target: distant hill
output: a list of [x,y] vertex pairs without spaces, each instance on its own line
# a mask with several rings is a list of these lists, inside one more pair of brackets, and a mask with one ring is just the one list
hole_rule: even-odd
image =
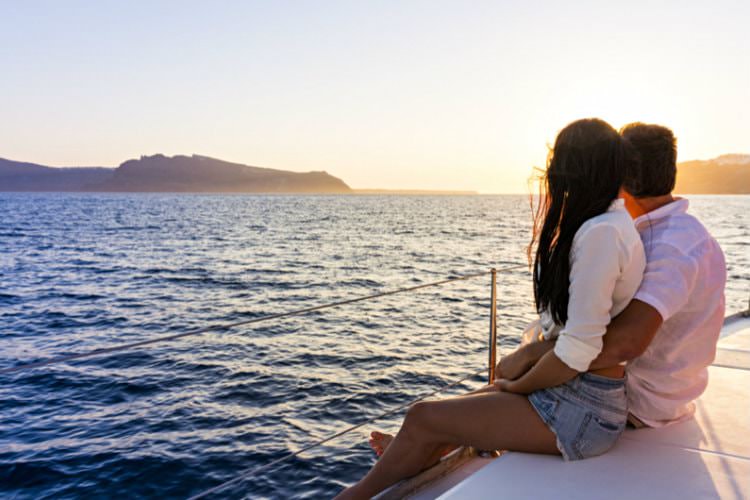
[[[342,180],[322,171],[301,173],[238,164],[198,155],[169,157],[158,154],[127,161],[116,168],[94,167],[74,167],[58,168],[29,163],[0,159],[0,191],[166,192],[286,193],[344,193],[367,194],[476,194],[472,192],[453,192],[408,190],[352,189]],[[731,154],[708,160],[687,161],[678,164],[676,192],[687,194],[750,194],[750,155]]]
[[675,192],[685,194],[750,194],[750,155],[730,154],[710,160],[699,160],[683,162],[678,164],[677,182]]
[[243,165],[197,155],[168,157],[159,154],[152,156],[143,156],[137,160],[128,160],[116,168],[87,167],[67,168],[56,168],[33,164],[0,159],[0,191],[63,191],[114,192],[221,192],[240,193],[244,192],[267,193],[348,193],[352,191],[343,181],[324,172],[311,172],[301,173]]
[[0,158],[0,191],[79,191],[88,190],[93,187],[100,184],[110,178],[114,169],[109,168],[89,167],[53,168],[36,164],[12,161]]
[[372,195],[477,195],[478,191],[433,190],[407,189],[383,189],[375,188],[373,189],[354,189],[353,194]]

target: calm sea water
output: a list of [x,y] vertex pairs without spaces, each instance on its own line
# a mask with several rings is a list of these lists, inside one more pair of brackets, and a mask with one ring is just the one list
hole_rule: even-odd
[[[0,496],[14,498],[62,498],[138,496],[179,498],[195,494],[328,435],[401,404],[485,366],[489,300],[489,277],[231,330],[218,331],[134,351],[0,377]],[[0,367],[217,324],[231,322],[523,262],[530,221],[527,199],[521,196],[440,197],[0,194]],[[371,425],[222,491],[216,498],[316,498],[330,496],[366,471],[374,460],[365,443]],[[716,236],[728,257],[728,312],[745,308],[750,290],[750,197],[746,196],[693,197],[690,208]],[[519,269],[500,276],[500,327],[505,345],[514,345],[520,328],[532,317],[529,273]],[[376,424],[380,429],[395,430],[400,414]],[[477,376],[453,391],[464,391],[482,383]]]

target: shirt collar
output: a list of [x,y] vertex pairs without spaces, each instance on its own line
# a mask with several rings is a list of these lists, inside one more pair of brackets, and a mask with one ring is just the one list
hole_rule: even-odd
[[634,222],[637,228],[654,223],[655,221],[674,215],[685,213],[687,212],[689,204],[688,200],[684,198],[676,198],[675,200],[654,210],[640,216],[636,218]]
[[609,206],[607,211],[610,212],[615,211],[620,209],[624,209],[624,201],[622,198],[618,198],[611,202]]

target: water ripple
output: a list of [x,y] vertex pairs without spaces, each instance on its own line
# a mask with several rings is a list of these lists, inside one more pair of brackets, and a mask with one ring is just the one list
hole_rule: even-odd
[[[409,401],[485,365],[489,280],[482,278],[277,321],[212,332],[140,350],[0,377],[0,495],[12,498],[157,497],[184,498],[297,450],[311,442]],[[217,324],[223,324],[417,284],[524,261],[529,228],[528,203],[518,197],[297,196],[0,194],[0,303],[0,367]],[[364,429],[290,460],[288,464],[221,492],[220,498],[328,498],[372,465]],[[703,219],[725,249],[729,269],[728,310],[739,310],[747,301],[750,229],[748,197],[697,197],[690,209]],[[529,276],[521,269],[500,277],[500,318],[504,344],[516,343],[515,335],[532,316]],[[401,416],[392,415],[377,425],[393,431]],[[454,395],[482,383],[479,377],[452,390]]]

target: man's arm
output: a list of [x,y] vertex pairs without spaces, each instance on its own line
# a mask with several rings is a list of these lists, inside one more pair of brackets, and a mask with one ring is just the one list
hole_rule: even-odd
[[[653,339],[662,322],[661,316],[656,309],[642,301],[635,299],[608,325],[603,341],[603,350],[588,368],[592,370],[614,366],[623,361],[629,361],[641,355]],[[496,368],[496,379],[516,380],[527,372],[549,351],[553,349],[555,344],[553,340],[543,340],[521,346],[515,351],[501,359]]]
[[635,298],[608,326],[604,339],[603,349],[597,358],[591,364],[588,370],[592,370],[614,366],[624,361],[629,361],[641,355],[648,347],[662,323],[662,318],[660,314],[655,308]]
[[[630,361],[643,353],[653,339],[662,322],[662,317],[655,308],[639,300],[632,300],[625,310],[608,325],[602,351],[588,368],[592,370],[614,366],[623,361]],[[520,378],[513,380],[498,380],[495,385],[503,391],[526,394],[542,388],[561,384],[573,377],[578,373],[563,362],[552,352],[546,352],[554,346],[554,342],[546,341],[551,346],[544,350],[541,346],[534,353],[543,355],[533,360]],[[532,359],[528,355],[523,359]]]

